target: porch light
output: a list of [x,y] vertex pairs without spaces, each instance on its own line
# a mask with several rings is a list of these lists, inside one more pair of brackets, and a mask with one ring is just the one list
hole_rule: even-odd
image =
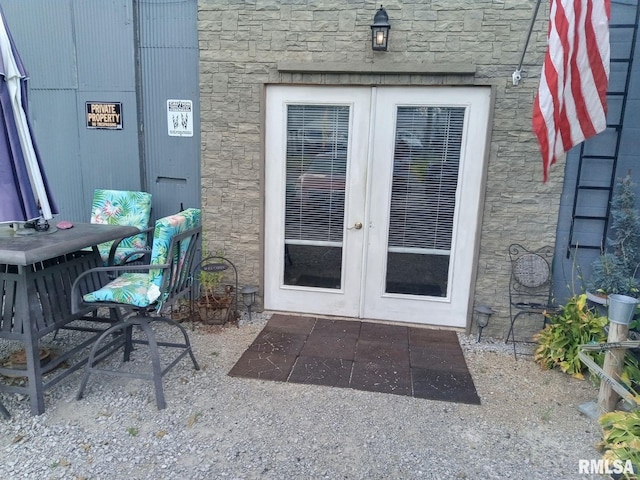
[[482,329],[488,325],[490,316],[494,313],[490,307],[483,305],[479,305],[474,308],[476,315],[476,321],[478,329],[478,337],[477,342],[481,340]]
[[255,302],[255,299],[258,288],[254,286],[249,286],[247,285],[242,288],[240,292],[242,296],[243,302],[247,309],[250,322],[251,320],[251,311],[252,307]]
[[382,5],[376,13],[374,17],[373,24],[371,25],[372,33],[372,49],[375,51],[387,51],[388,47],[388,38],[390,27],[388,16]]

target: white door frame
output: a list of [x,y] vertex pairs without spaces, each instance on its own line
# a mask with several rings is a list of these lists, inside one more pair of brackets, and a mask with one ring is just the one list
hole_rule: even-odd
[[[393,128],[376,122],[373,129],[371,177],[372,181],[369,210],[368,251],[365,263],[366,272],[363,276],[365,288],[362,317],[383,320],[400,320],[415,323],[456,327],[466,327],[476,260],[476,243],[479,237],[479,223],[485,162],[491,94],[490,88],[466,87],[378,87],[375,119],[393,119]],[[413,295],[393,294],[384,292],[389,216],[389,204],[391,196],[391,174],[394,143],[397,107],[424,104],[431,106],[454,107],[466,108],[456,196],[456,203],[447,294],[443,297],[422,297]]]
[[[359,284],[362,267],[363,231],[346,228],[365,216],[366,156],[368,152],[370,89],[358,87],[306,87],[268,86],[267,91],[267,105],[265,147],[265,183],[266,187],[265,204],[265,284],[264,303],[266,309],[355,317],[359,316],[359,304],[360,292],[352,287]],[[343,237],[343,249],[347,252],[358,252],[358,254],[344,254],[342,264],[343,280],[341,289],[323,289],[288,285],[284,285],[284,251],[285,199],[283,194],[286,183],[286,105],[291,104],[346,105],[351,107],[348,143],[349,159],[347,170],[348,183],[345,190],[351,193],[345,200],[345,212],[356,212],[347,217]],[[281,190],[275,195],[270,195],[270,186]],[[319,291],[323,298],[318,302]]]
[[[491,91],[490,87],[382,87],[268,86],[267,91],[265,158],[265,308],[272,310],[366,318],[455,327],[466,327],[470,307],[480,226],[479,221],[486,165]],[[465,106],[465,122],[456,200],[456,208],[447,294],[443,298],[384,293],[392,164],[397,106],[423,105]],[[284,186],[286,182],[286,105],[291,103],[350,105],[349,157],[345,205],[345,221],[342,289],[311,288],[284,284]],[[358,230],[348,228],[360,220],[366,228]]]

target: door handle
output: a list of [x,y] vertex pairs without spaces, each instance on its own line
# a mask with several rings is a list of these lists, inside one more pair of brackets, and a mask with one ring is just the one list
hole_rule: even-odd
[[346,228],[349,230],[354,229],[358,230],[362,229],[363,225],[361,222],[355,222],[355,224],[351,227]]

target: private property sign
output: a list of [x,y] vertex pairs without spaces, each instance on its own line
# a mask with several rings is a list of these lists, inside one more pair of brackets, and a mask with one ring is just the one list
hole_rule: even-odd
[[87,128],[94,129],[121,129],[123,128],[120,102],[86,102],[86,122]]

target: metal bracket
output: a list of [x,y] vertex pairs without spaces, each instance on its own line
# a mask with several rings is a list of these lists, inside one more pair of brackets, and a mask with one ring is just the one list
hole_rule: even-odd
[[517,69],[513,72],[512,77],[512,81],[514,86],[517,86],[522,78],[521,73],[521,69]]

